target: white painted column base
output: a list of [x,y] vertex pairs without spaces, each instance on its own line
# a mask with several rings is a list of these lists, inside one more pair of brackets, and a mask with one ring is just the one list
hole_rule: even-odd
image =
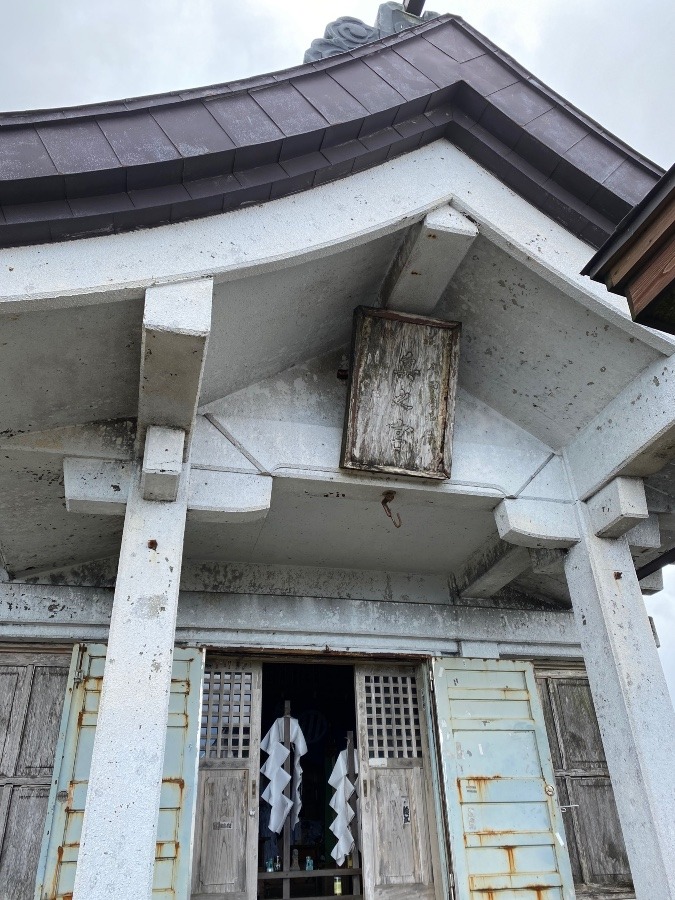
[[675,900],[675,716],[626,537],[613,539],[596,537],[587,504],[577,504],[581,541],[567,553],[565,566],[576,622],[634,881],[637,900]]
[[127,506],[109,636],[108,649],[74,889],[74,900],[151,900],[161,784],[188,488],[188,466],[183,466],[174,503],[143,500],[141,485],[141,462],[135,465]]

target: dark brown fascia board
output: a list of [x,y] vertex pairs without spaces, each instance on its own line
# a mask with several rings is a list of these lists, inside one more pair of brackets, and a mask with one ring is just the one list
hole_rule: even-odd
[[[624,295],[628,281],[635,277],[636,272],[659,248],[672,232],[671,213],[675,208],[675,165],[673,165],[635,207],[621,220],[612,234],[589,261],[581,273],[600,283],[604,283],[609,291]],[[642,242],[643,248],[637,247]]]
[[[298,192],[370,167],[445,136],[528,201],[594,247],[603,244],[617,223],[658,179],[662,171],[576,110],[460,19],[449,14],[352,51],[281,72],[216,87],[60,111],[9,114],[0,118],[0,162],[10,174],[0,182],[0,246],[39,243],[131,230],[208,215]],[[246,132],[237,112],[244,105],[257,124]]]

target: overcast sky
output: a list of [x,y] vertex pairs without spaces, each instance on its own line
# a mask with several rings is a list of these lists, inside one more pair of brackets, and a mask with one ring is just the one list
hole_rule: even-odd
[[[2,3],[3,49],[0,59],[0,110],[59,107],[181,89],[222,82],[298,64],[312,39],[321,36],[326,23],[344,14],[374,22],[379,0],[129,0],[24,0]],[[675,159],[675,116],[670,115],[675,68],[672,38],[675,33],[675,2],[669,0],[496,0],[427,1],[427,10],[458,14],[531,71],[537,77],[612,132],[661,165],[668,168]],[[666,591],[647,600],[648,609],[655,618],[663,646],[661,653],[672,694],[675,699],[675,567],[666,572]]]

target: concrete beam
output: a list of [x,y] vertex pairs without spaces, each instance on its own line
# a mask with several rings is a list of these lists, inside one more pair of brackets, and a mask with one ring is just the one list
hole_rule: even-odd
[[495,519],[500,537],[509,543],[524,547],[537,548],[570,548],[580,539],[573,504],[550,501],[540,501],[524,498],[520,499],[504,499],[495,510]]
[[653,513],[648,516],[648,518],[641,521],[626,532],[626,537],[630,546],[636,550],[642,550],[657,549],[661,547],[662,540],[661,539],[660,522],[658,514]]
[[565,570],[594,703],[638,900],[675,900],[675,871],[671,863],[675,855],[675,769],[672,752],[675,745],[675,716],[626,537],[611,539],[596,537],[587,504],[577,503],[581,541],[567,553]]
[[457,592],[461,598],[489,598],[520,575],[529,565],[529,556],[526,548],[510,544],[500,539],[494,539],[480,549],[469,558],[455,580]]
[[641,478],[617,477],[587,501],[591,524],[595,534],[600,537],[614,538],[619,537],[644,520],[648,519],[649,515],[643,482]]
[[190,433],[196,413],[210,328],[213,284],[211,278],[150,287],[146,290],[143,327],[138,419],[139,432],[151,425],[180,428]]
[[125,513],[133,466],[131,462],[107,461],[66,457],[63,462],[65,499],[67,512],[123,516]]
[[664,589],[664,582],[662,570],[658,570],[640,580],[639,584],[642,594],[648,596],[658,593]]
[[[307,650],[325,654],[326,650],[347,653],[407,653],[442,656],[459,652],[459,641],[498,645],[500,654],[522,658],[537,656],[581,658],[576,627],[571,611],[500,609],[467,606],[457,607],[447,602],[431,603],[276,594],[242,594],[180,591],[176,640],[232,649]],[[0,624],[4,638],[20,641],[53,640],[106,640],[112,605],[112,590],[96,588],[77,588],[48,585],[0,584]]]
[[449,206],[443,206],[429,213],[419,228],[412,229],[399,251],[385,279],[380,298],[382,305],[389,309],[427,315],[434,309],[478,233],[478,229],[472,221]]
[[[191,467],[188,496],[188,517],[192,520],[227,523],[254,521],[266,516],[270,506],[273,480],[271,476],[213,471]],[[124,516],[131,486],[132,463],[66,458],[64,462],[64,487],[67,511],[76,513]],[[165,490],[165,496],[159,496],[158,480],[166,477],[172,482],[176,473],[145,472],[148,442],[144,459],[143,484],[156,495],[143,497],[148,500],[172,500]],[[148,432],[148,437],[155,431],[166,431],[153,426]],[[152,459],[158,458],[151,448]],[[178,451],[175,446],[174,457]]]
[[172,502],[176,500],[181,473],[186,434],[183,429],[157,426],[151,426],[147,428],[141,476],[141,491],[145,500]]
[[195,521],[222,523],[241,523],[254,521],[265,518],[270,508],[273,483],[272,476],[202,470],[192,468],[190,478],[190,488],[188,506],[188,520]]
[[568,446],[566,455],[578,497],[585,501],[617,475],[645,477],[660,470],[664,464],[675,457],[675,355],[652,363],[626,388],[622,391],[592,420],[578,434]]
[[555,574],[563,574],[564,568],[565,553],[560,549],[530,548],[528,552],[531,566],[534,573],[550,575]]

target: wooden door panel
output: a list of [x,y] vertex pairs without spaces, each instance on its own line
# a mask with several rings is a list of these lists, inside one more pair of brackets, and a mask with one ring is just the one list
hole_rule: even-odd
[[357,666],[356,671],[357,720],[360,775],[362,785],[360,805],[361,819],[360,825],[365,897],[374,900],[430,900],[438,895],[434,882],[426,782],[429,759],[421,706],[419,702],[415,669],[405,667]]
[[597,770],[606,770],[606,763],[602,741],[587,679],[571,679],[557,680],[552,685],[555,704],[561,736],[561,753],[563,760],[563,765],[566,770],[582,770],[586,772]]
[[32,682],[25,722],[22,744],[17,763],[17,774],[23,775],[50,776],[52,772],[68,672],[65,667],[40,667],[35,670]]
[[247,769],[233,770],[204,770],[200,789],[202,804],[202,818],[199,838],[202,850],[199,878],[199,892],[210,894],[244,894],[246,887],[246,829],[241,827],[247,816],[249,781]]
[[374,815],[377,830],[374,845],[376,879],[381,886],[422,884],[430,871],[428,824],[424,802],[424,787],[421,768],[394,768],[390,769],[373,769],[371,775]]
[[38,866],[42,833],[48,804],[55,751],[68,671],[69,656],[55,653],[42,654],[37,651],[0,652],[0,895],[3,900],[32,900],[35,890],[35,876]]
[[192,882],[192,900],[255,900],[257,892],[258,805],[257,788],[259,781],[262,665],[245,659],[207,659],[202,690],[199,786]]
[[32,900],[34,893],[34,877],[39,858],[43,824],[45,817],[49,795],[49,785],[34,785],[27,784],[19,786],[7,785],[2,791],[3,795],[0,801],[0,816],[2,816],[1,806],[5,807],[5,825],[0,854],[0,896],[5,900]]
[[631,885],[631,875],[617,810],[609,777],[596,777],[568,779],[571,810],[577,823],[578,841],[584,878],[587,883],[609,885]]

